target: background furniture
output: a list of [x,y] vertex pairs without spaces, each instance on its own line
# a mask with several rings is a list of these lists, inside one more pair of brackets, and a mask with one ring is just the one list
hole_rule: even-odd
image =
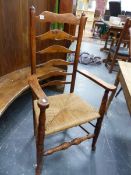
[[130,56],[129,57],[129,52],[130,36],[129,29],[131,26],[131,19],[128,18],[126,21],[126,22],[123,29],[120,34],[120,38],[117,38],[113,39],[111,45],[105,65],[108,66],[109,66],[109,70],[110,74],[112,72],[116,61],[119,59],[119,60],[128,61]]
[[[105,34],[106,30],[105,31],[106,27],[105,24],[102,19],[101,12],[98,10],[96,10],[94,15],[94,19],[92,27],[93,35],[94,37],[96,33],[97,35],[97,36],[101,37],[101,33],[102,35]],[[105,21],[109,20],[110,15],[110,11],[109,10],[105,10],[105,15],[104,13],[103,18]]]
[[108,44],[108,42],[110,38],[111,34],[115,35],[113,36],[117,38],[118,33],[122,31],[123,27],[123,25],[121,24],[119,25],[113,24],[109,21],[107,21],[103,20],[103,24],[104,23],[108,26],[107,39],[106,38],[104,47],[99,50],[104,51],[109,51]]
[[[131,116],[131,77],[130,79],[131,71],[131,63],[120,61],[119,60],[119,64],[120,70],[117,75],[117,76],[114,84],[117,88],[119,83],[120,83],[122,87],[126,101],[129,111],[129,112]],[[107,104],[107,111],[113,99],[117,89],[111,93],[109,100]]]
[[121,2],[116,1],[116,2],[114,1],[110,1],[109,4],[110,16],[116,16],[116,17],[121,14]]
[[[88,139],[93,138],[92,149],[95,150],[96,143],[101,127],[105,111],[105,109],[109,91],[114,91],[115,87],[110,85],[95,77],[85,71],[79,71],[77,67],[78,66],[78,62],[83,32],[86,22],[86,18],[84,15],[79,19],[71,14],[60,15],[48,12],[42,12],[39,17],[35,15],[35,10],[33,7],[30,9],[30,13],[31,21],[30,19],[31,30],[30,34],[31,40],[31,66],[32,74],[29,79],[29,84],[32,91],[32,99],[34,122],[34,128],[36,139],[37,164],[36,171],[36,175],[40,175],[42,167],[43,157],[49,155],[58,151],[66,149],[73,145],[76,145]],[[105,92],[101,104],[99,111],[96,110],[90,105],[85,102],[79,97],[74,94],[75,81],[77,72],[84,76],[92,80],[99,85],[105,89]],[[78,138],[76,138],[72,141],[63,143],[60,145],[45,151],[43,144],[45,140],[45,136],[58,132],[66,130],[76,126],[78,126],[86,132],[86,136]],[[36,74],[36,54],[44,55],[51,53],[53,56],[56,52],[63,53],[75,53],[74,64],[61,59],[52,59],[46,62],[41,66],[47,69],[46,73],[42,77],[42,81],[38,82],[40,78]],[[79,27],[77,36],[70,35],[70,34],[59,29],[51,30],[43,34],[36,36],[35,31],[35,21],[52,23],[56,22],[61,23],[67,23],[70,25],[78,25]],[[61,94],[47,97],[43,91],[41,87],[45,88],[49,86],[58,85],[62,84],[69,84],[71,85],[69,94]],[[64,46],[56,42],[59,40],[68,40],[72,41],[76,40],[77,42],[75,51],[70,50]],[[36,40],[43,42],[47,41],[48,38],[54,40],[54,44],[46,48],[40,50],[36,50]],[[81,124],[87,123],[88,121],[95,129],[94,134],[89,134],[89,132],[85,130]],[[45,81],[52,77],[56,77],[60,76],[65,77],[66,75],[71,76],[71,80],[67,82],[68,81],[61,81],[57,79],[52,81]],[[73,69],[69,72],[62,70],[61,66],[67,66],[71,64]],[[89,122],[95,119],[97,119],[96,125],[93,124]],[[41,17],[44,16],[44,19]]]

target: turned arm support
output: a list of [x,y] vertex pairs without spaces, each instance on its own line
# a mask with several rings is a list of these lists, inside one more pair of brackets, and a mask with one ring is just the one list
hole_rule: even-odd
[[117,88],[115,86],[107,83],[94,75],[85,70],[79,71],[81,70],[77,70],[77,72],[91,80],[97,84],[102,87],[106,90],[111,91],[113,91]]
[[36,96],[38,99],[38,106],[42,109],[44,109],[48,107],[49,106],[48,99],[46,95],[43,91],[39,83],[36,75],[31,75],[30,77],[29,75],[28,81],[29,85],[33,92]]

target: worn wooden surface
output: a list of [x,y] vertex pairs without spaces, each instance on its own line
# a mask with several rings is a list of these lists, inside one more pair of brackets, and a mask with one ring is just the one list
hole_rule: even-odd
[[[29,87],[28,84],[27,79],[30,74],[30,67],[26,67],[26,68],[21,69],[8,74],[1,77],[0,80],[0,117],[10,104],[23,92]],[[53,69],[52,66],[44,67],[40,66],[42,67],[37,68],[37,73],[38,77],[40,77],[45,74],[43,73],[48,73],[48,71],[55,70],[61,70],[59,69],[54,67]]]
[[74,53],[74,51],[70,50],[63,46],[56,45],[52,45],[54,46],[51,46],[42,50],[38,51],[37,54],[41,54],[50,53]]
[[53,39],[61,40],[66,39],[71,41],[75,41],[73,40],[78,39],[76,37],[66,33],[67,32],[65,32],[61,30],[55,29],[56,30],[52,30],[40,35],[36,36],[36,39],[42,40]]
[[62,23],[75,24],[79,24],[80,21],[78,17],[77,19],[72,13],[66,13],[60,14],[54,13],[47,11],[42,12],[39,16],[36,16],[36,20],[40,20],[42,22],[49,22],[53,23],[57,22]]
[[124,62],[120,61],[119,63],[120,69],[120,73],[121,71],[120,76],[120,80],[119,80],[121,84],[125,97],[126,101],[130,114],[131,114],[131,76],[130,78],[131,72],[131,63]]
[[94,75],[85,70],[79,71],[81,70],[77,70],[77,72],[88,78],[93,81],[97,84],[102,87],[106,90],[113,91],[115,90],[115,86],[107,83]]
[[[41,12],[46,10],[53,11],[54,9],[55,4],[55,0],[51,0],[50,2],[47,0],[5,0],[1,0],[0,3],[0,14],[1,18],[0,23],[0,70],[0,76],[2,76],[13,71],[23,68],[29,65],[30,64],[29,51],[29,38],[28,40],[29,33],[28,35],[29,27],[29,7],[33,4],[36,8],[36,14],[40,14]],[[72,12],[72,1],[68,0],[65,2],[64,0],[60,0],[60,7],[59,12],[62,13]],[[49,26],[41,24],[37,26],[37,31],[38,33],[47,31],[47,30]],[[49,45],[48,41],[47,43],[44,43],[44,46]],[[48,56],[46,59],[48,60]]]
[[[126,101],[130,114],[131,116],[131,77],[130,79],[131,71],[131,63],[127,62],[119,61],[120,71],[119,71],[115,81],[115,85],[118,87],[119,82],[120,83],[122,87],[123,91]],[[112,92],[109,99],[107,106],[107,111],[115,95],[115,92]]]
[[[64,1],[66,0],[61,0],[60,3],[60,11],[59,9],[60,13],[66,13],[64,12],[69,13],[72,11],[73,11],[73,1],[75,0],[68,0]],[[75,4],[76,6],[76,3]]]
[[[0,17],[1,15],[0,24],[0,72],[0,76],[4,75],[15,70],[17,70],[23,68],[28,65],[29,65],[30,61],[29,56],[29,43],[28,34],[29,28],[28,30],[29,22],[29,8],[33,3],[37,8],[37,13],[39,13],[44,10],[49,10],[48,7],[48,3],[47,5],[48,0],[35,0],[37,1],[31,0],[6,0],[1,0],[0,3]],[[42,26],[38,26],[38,30],[40,30]],[[46,31],[46,27],[42,30]]]

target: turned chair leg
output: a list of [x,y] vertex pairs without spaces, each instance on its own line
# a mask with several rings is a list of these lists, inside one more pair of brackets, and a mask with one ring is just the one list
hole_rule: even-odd
[[36,155],[37,157],[37,161],[36,159],[37,163],[36,170],[36,175],[40,175],[42,170],[43,160],[44,146],[45,130],[45,111],[43,108],[43,112],[41,109],[40,112],[39,121],[38,132],[36,142],[36,151],[37,155]]
[[36,97],[34,93],[32,95],[33,100],[32,100],[33,114],[33,120],[34,134],[35,138],[37,135],[37,130],[36,123],[36,119],[34,107],[34,100],[36,100]]
[[36,123],[35,112],[33,110],[33,121],[34,131],[34,135],[36,138],[37,134],[37,130]]
[[40,175],[42,170],[43,160],[43,145],[38,145],[37,148],[37,160],[36,173],[35,175]]
[[92,142],[92,151],[95,151],[96,147],[96,143],[100,132],[103,119],[103,117],[102,117],[98,119],[97,120],[97,121],[94,133],[95,135]]

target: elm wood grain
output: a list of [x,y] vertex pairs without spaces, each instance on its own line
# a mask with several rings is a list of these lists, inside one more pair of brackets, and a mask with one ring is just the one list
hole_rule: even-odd
[[51,69],[49,70],[44,74],[39,76],[39,78],[44,80],[52,77],[61,77],[59,76],[66,77],[68,75],[72,75],[72,73],[70,73],[60,70],[61,71],[57,70],[53,70],[53,66],[51,71]]
[[[29,7],[33,4],[37,6],[37,13],[39,13],[39,11],[48,10],[48,0],[9,0],[1,0],[0,3],[0,17],[1,15],[0,24],[0,72],[0,76],[2,76],[16,70],[29,66],[30,62],[29,55],[29,40],[28,42],[29,34],[28,30],[29,24],[29,18],[28,20],[29,14]],[[41,29],[44,31],[46,31],[46,26]],[[40,26],[39,25],[36,29],[41,30]]]
[[[29,17],[28,19],[29,13],[29,7],[33,4],[36,8],[37,6],[36,14],[40,14],[40,12],[46,10],[53,11],[54,9],[55,0],[49,2],[48,0],[9,0],[1,0],[0,3],[0,14],[1,18],[0,23],[0,70],[0,76],[2,76],[11,72],[25,67],[30,65],[30,61],[29,42],[28,40],[29,36]],[[46,25],[42,24],[37,26],[37,33],[44,32],[45,32],[49,29],[49,25]],[[67,6],[64,8],[65,12],[63,11],[64,13],[69,12],[73,12],[68,10],[68,9],[72,10],[71,7]],[[50,43],[45,43],[44,46],[48,45]],[[47,60],[48,60],[48,56],[45,56]],[[63,56],[63,59],[65,59],[65,56]]]
[[[131,71],[131,63],[127,62],[119,61],[119,63],[120,71],[118,73],[114,84],[118,87],[119,82],[120,83],[122,87],[126,101],[130,115],[131,115],[131,77],[130,79]],[[115,92],[117,91],[113,92],[112,93],[110,96],[107,106],[106,111],[107,111],[115,95]]]
[[44,22],[54,23],[56,22],[61,23],[65,23],[77,25],[80,23],[80,19],[76,17],[71,13],[59,14],[47,11],[42,12],[39,16],[36,16],[36,20],[41,20],[39,21]]
[[56,45],[52,45],[54,46],[51,46],[42,50],[36,52],[37,54],[41,54],[52,53],[74,53],[76,52],[69,49],[65,48],[67,47]]
[[[26,68],[21,69],[10,73],[1,77],[0,78],[0,118],[4,112],[13,101],[26,90],[29,88],[28,82],[27,79],[30,74],[30,67],[26,67]],[[44,74],[54,69],[55,70],[60,70],[62,69],[58,68],[50,66],[51,67],[41,67],[37,68],[37,76],[40,77]]]
[[1,18],[0,23],[0,69],[0,76],[17,69],[24,67],[24,66],[29,64],[28,57],[28,27],[27,29],[28,23],[28,19],[27,21],[28,13],[28,1],[18,0],[12,0],[11,2],[2,0],[0,3],[0,14]]
[[51,81],[47,83],[41,85],[42,88],[49,86],[60,85],[67,84],[71,84],[71,82],[63,81],[58,80],[55,80]]
[[54,60],[50,60],[45,63],[41,64],[40,64],[37,66],[35,67],[46,66],[44,67],[49,66],[64,66],[73,65],[73,63],[60,59],[52,59]]
[[76,37],[69,34],[63,31],[58,29],[53,29],[55,30],[52,30],[41,35],[36,36],[36,39],[43,40],[51,39],[60,40],[66,39],[67,40],[73,41],[77,39]]
[[46,95],[41,88],[38,82],[37,80],[36,82],[37,78],[36,73],[35,75],[29,76],[28,81],[28,82],[30,85],[31,89],[34,89],[34,94],[36,95],[37,99],[39,99],[43,101],[43,103],[48,103],[47,96]]
[[[73,12],[73,2],[74,0],[73,1],[69,0],[64,1],[66,0],[60,0],[60,2],[59,7],[60,5],[59,12],[62,13],[68,13]],[[76,6],[76,3],[75,4]]]

